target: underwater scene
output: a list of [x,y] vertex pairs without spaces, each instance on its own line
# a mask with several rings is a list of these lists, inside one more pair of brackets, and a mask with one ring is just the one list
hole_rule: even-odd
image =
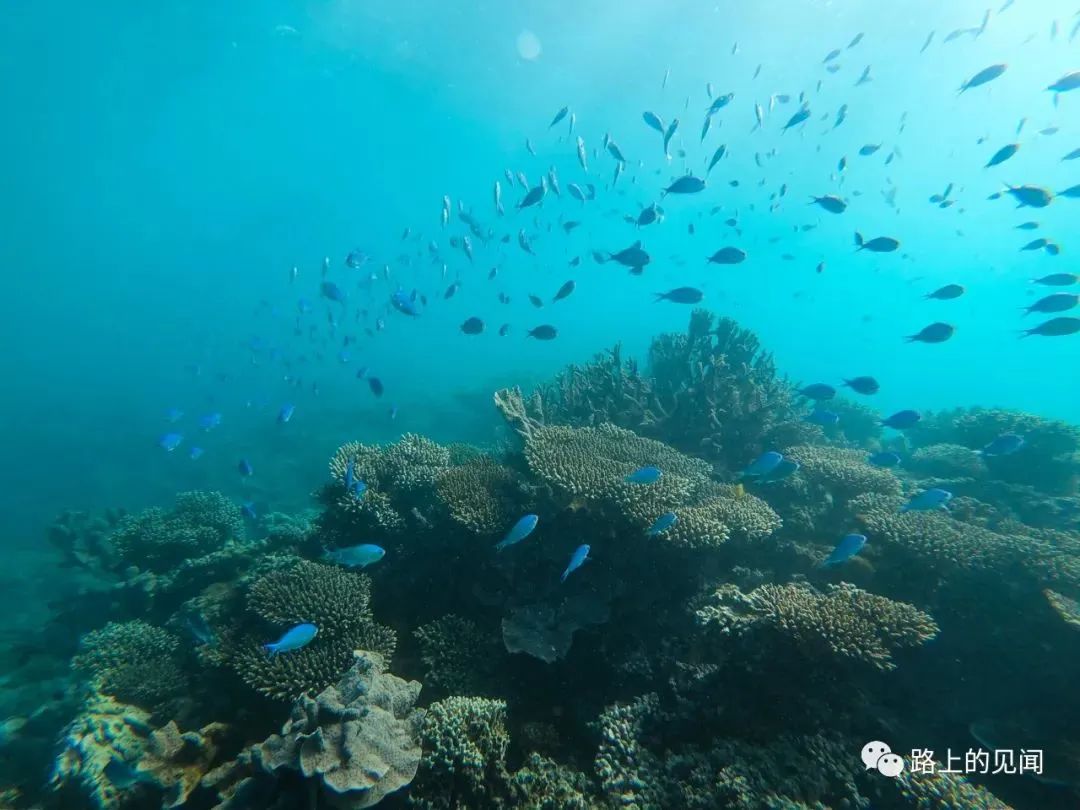
[[0,575],[0,810],[356,810],[363,808],[590,810],[1072,810],[1080,807],[1080,12],[1077,0],[764,0],[760,2],[267,0],[257,3],[77,4],[43,0],[0,10],[3,283],[0,508],[4,562]]

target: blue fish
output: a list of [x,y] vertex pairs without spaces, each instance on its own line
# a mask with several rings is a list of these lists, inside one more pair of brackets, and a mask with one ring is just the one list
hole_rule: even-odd
[[310,643],[317,635],[318,629],[315,625],[308,623],[303,623],[295,626],[289,630],[276,642],[263,645],[263,649],[267,650],[272,657],[277,654],[301,649]]
[[953,497],[951,492],[937,488],[931,488],[923,491],[911,497],[907,504],[901,507],[900,512],[917,511],[926,511],[938,509],[947,509],[946,503]]
[[158,446],[165,450],[167,452],[173,452],[183,442],[183,436],[178,433],[168,433],[161,436],[158,441]]
[[253,467],[247,459],[241,459],[238,464],[237,468],[241,475],[245,477],[250,477],[253,473]]
[[798,462],[785,458],[767,474],[758,479],[758,483],[774,483],[782,480],[794,474],[801,467]]
[[676,524],[678,519],[674,512],[669,511],[658,517],[647,531],[648,536],[655,536],[665,531]]
[[348,491],[357,499],[361,499],[366,492],[368,488],[366,484],[363,480],[355,479]]
[[378,562],[385,556],[386,552],[382,547],[372,544],[360,544],[360,545],[325,551],[325,558],[339,564],[349,567],[356,567],[363,568]]
[[842,538],[835,548],[823,562],[821,567],[827,567],[841,564],[849,560],[860,552],[868,540],[864,534],[849,534]]
[[1025,445],[1025,441],[1023,437],[1017,434],[1010,433],[1006,433],[997,437],[978,452],[982,455],[988,457],[1011,455],[1019,450]]
[[283,424],[288,423],[292,418],[295,411],[295,406],[291,404],[284,404],[279,412],[277,419],[278,423]]
[[527,514],[518,520],[505,536],[495,547],[496,551],[500,551],[523,540],[530,535],[535,528],[538,522],[538,516],[534,514]]
[[832,426],[838,424],[840,418],[838,414],[827,410],[820,409],[816,409],[804,418],[805,421],[822,426]]
[[829,400],[836,396],[836,389],[829,385],[822,383],[815,383],[798,390],[801,395],[814,400]]
[[414,301],[402,288],[398,288],[391,296],[391,303],[394,308],[406,315],[413,317],[418,317],[419,313],[416,308]]
[[888,451],[880,451],[869,455],[866,462],[873,466],[885,468],[889,468],[897,466],[901,463],[901,458],[898,454]]
[[254,502],[248,501],[241,504],[241,510],[244,516],[245,516],[252,520],[257,519],[257,514],[255,508]]
[[186,625],[188,629],[199,644],[212,644],[216,640],[212,629],[201,614],[197,613],[186,617]]
[[204,453],[204,449],[197,446],[192,446],[189,452],[189,458],[194,461],[202,457]]
[[638,469],[626,476],[625,481],[629,483],[640,484],[651,484],[657,482],[662,477],[662,471],[658,468],[654,466],[647,466]]
[[320,290],[323,297],[336,302],[344,303],[347,297],[345,292],[333,282],[327,281],[322,281]]
[[921,414],[913,410],[903,410],[893,414],[885,419],[881,420],[881,426],[888,427],[897,430],[904,430],[914,427],[921,419]]
[[355,462],[354,458],[349,458],[347,463],[344,482],[346,491],[351,492],[353,487],[354,480],[354,470]]
[[206,431],[211,430],[221,425],[222,420],[222,415],[217,412],[201,416],[198,421],[199,427]]
[[568,564],[561,577],[560,581],[564,582],[572,572],[578,569],[589,559],[588,555],[591,549],[590,545],[586,544],[581,544],[573,553]]
[[758,477],[766,475],[774,469],[783,459],[782,453],[774,451],[768,451],[763,453],[750,465],[740,473],[741,477]]

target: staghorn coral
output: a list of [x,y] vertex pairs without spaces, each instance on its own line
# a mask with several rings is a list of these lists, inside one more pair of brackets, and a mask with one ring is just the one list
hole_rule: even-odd
[[225,657],[248,685],[265,695],[279,699],[293,699],[306,692],[315,694],[337,681],[352,663],[353,650],[371,650],[390,660],[396,647],[396,635],[393,630],[373,621],[370,608],[370,578],[362,574],[354,574],[321,563],[298,561],[286,568],[273,570],[253,582],[248,592],[248,609],[254,615],[281,628],[308,621],[320,629],[317,637],[306,647],[283,655],[267,656],[258,641],[249,633],[224,641]]
[[440,474],[436,484],[436,491],[440,500],[447,508],[453,520],[471,532],[487,535],[504,530],[521,512],[521,485],[513,471],[499,464],[488,456],[480,456],[459,466],[452,467]]
[[412,631],[420,647],[420,656],[425,672],[424,683],[430,688],[440,689],[450,694],[483,694],[489,691],[494,680],[499,651],[492,637],[483,631],[472,621],[452,614],[447,614]]
[[410,806],[425,808],[447,808],[491,806],[494,796],[504,791],[507,777],[505,759],[510,740],[506,725],[506,704],[502,700],[455,696],[431,704],[423,719],[421,734],[423,757],[409,800]]
[[590,799],[590,783],[586,775],[533,752],[529,755],[524,765],[512,775],[509,784],[509,806],[526,810],[587,810],[595,805]]
[[80,642],[80,652],[72,659],[72,666],[87,675],[94,688],[105,694],[152,711],[160,710],[185,693],[188,686],[179,653],[179,640],[167,631],[138,620],[119,623],[111,622],[104,627],[86,634]]
[[742,634],[767,630],[778,634],[813,660],[824,654],[835,658],[862,661],[882,670],[895,669],[892,653],[899,648],[918,646],[934,638],[940,630],[931,616],[911,605],[866,592],[848,583],[829,586],[824,594],[806,585],[763,585],[746,594],[731,585],[722,586],[714,594],[714,602],[695,611],[700,624],[716,626],[723,633]]
[[135,566],[159,573],[165,573],[188,558],[198,557],[220,549],[231,541],[242,539],[244,534],[243,518],[239,508],[218,492],[186,492],[177,496],[174,508],[170,511],[154,508],[123,518],[107,540],[116,567]]
[[[707,463],[684,455],[662,444],[609,424],[594,427],[575,428],[563,427],[542,427],[534,429],[525,440],[525,456],[531,471],[546,483],[568,496],[586,501],[596,501],[613,507],[635,525],[646,528],[656,516],[684,502],[696,487],[704,483],[712,469]],[[664,473],[658,482],[646,485],[630,483],[624,479],[641,466],[658,466]]]
[[304,696],[298,700],[280,735],[274,735],[252,748],[252,759],[270,774],[285,769],[297,771],[317,785],[321,798],[328,806],[342,810],[357,810],[375,805],[388,795],[409,784],[415,775],[421,758],[420,731],[425,712],[413,708],[422,686],[416,681],[406,681],[384,671],[382,656],[358,651],[353,665],[336,685],[328,687],[315,698]]

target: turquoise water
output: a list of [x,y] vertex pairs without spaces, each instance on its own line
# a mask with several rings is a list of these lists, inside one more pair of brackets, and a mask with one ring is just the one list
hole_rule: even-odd
[[[526,390],[620,342],[625,356],[644,358],[654,335],[684,331],[691,307],[653,301],[654,294],[681,286],[700,288],[703,306],[753,331],[793,383],[875,376],[882,391],[866,401],[883,416],[904,408],[1000,407],[1080,424],[1080,335],[1018,339],[1018,331],[1075,311],[1022,317],[1021,309],[1045,294],[1077,290],[1031,285],[1030,279],[1076,269],[1078,199],[1018,210],[1003,184],[1032,184],[1062,191],[1080,182],[1080,160],[1061,160],[1080,145],[1080,92],[1051,94],[1044,87],[1080,67],[1076,5],[1065,0],[1018,0],[981,25],[986,6],[976,2],[184,3],[94,7],[52,2],[6,7],[0,29],[1,263],[8,307],[1,328],[2,530],[19,575],[10,575],[12,643],[55,619],[30,595],[39,586],[72,587],[42,538],[55,514],[170,504],[177,491],[215,490],[259,512],[300,512],[327,479],[326,461],[344,441],[391,442],[410,431],[438,441],[502,447],[512,438],[492,404],[492,392],[515,384]],[[561,186],[540,207],[517,211],[523,190],[503,170],[526,173],[531,186],[553,166]],[[707,160],[724,143],[727,151],[698,195],[658,195],[686,171],[704,177]],[[640,277],[590,252],[617,252],[640,239],[653,259]],[[469,259],[450,240],[466,233],[459,205],[492,231]],[[903,341],[935,320],[956,325],[956,336],[938,346]],[[666,156],[659,135],[642,122],[642,112],[682,121]],[[419,318],[409,318],[388,306],[396,288],[427,297]],[[855,252],[854,232],[900,240],[900,250]],[[664,221],[638,230],[623,219],[658,201]],[[713,95],[734,93],[702,142],[704,111]],[[704,260],[725,244],[744,249],[748,259],[735,267]],[[997,63],[1008,65],[995,81],[958,94],[961,83]],[[808,203],[812,195],[838,194],[849,204],[836,216]],[[333,280],[349,293],[345,307],[320,297],[319,283]],[[616,160],[600,148],[606,133],[628,160],[613,188]],[[568,183],[596,184],[596,200],[581,204],[568,195]],[[950,282],[967,291],[955,302],[922,297]],[[1020,143],[1019,153],[998,167],[982,168],[1001,146]],[[1019,248],[1042,235],[1060,245],[1060,256]],[[807,122],[782,132],[804,94],[811,113]],[[526,338],[541,323],[558,327],[552,342]],[[458,327],[473,316],[485,321],[484,334],[470,337]],[[362,366],[386,385],[382,398],[357,373]],[[175,453],[158,447],[165,432],[185,437]],[[199,416],[220,412],[222,424],[202,431]],[[575,155],[579,135],[588,147],[588,174]],[[493,184],[499,180],[506,216],[494,212]],[[368,258],[358,270],[344,265],[350,250]],[[535,256],[518,247],[518,230],[528,231]],[[572,296],[550,300],[565,281],[577,282]],[[950,208],[928,202],[951,185]],[[565,105],[575,117],[548,127]],[[279,408],[295,404],[292,420],[277,420]],[[256,474],[243,478],[236,468],[246,458]],[[569,218],[582,225],[568,235],[558,226]],[[755,128],[754,104],[763,106],[763,126]]]

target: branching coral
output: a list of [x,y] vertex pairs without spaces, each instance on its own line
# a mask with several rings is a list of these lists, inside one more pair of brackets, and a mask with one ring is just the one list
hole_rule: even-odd
[[905,469],[919,476],[939,478],[980,478],[986,475],[987,470],[982,458],[976,451],[961,445],[942,443],[918,448],[905,462]]
[[859,589],[847,583],[829,586],[824,594],[802,585],[763,585],[746,594],[733,586],[723,586],[716,591],[713,603],[697,610],[700,624],[717,626],[722,632],[741,634],[765,630],[777,633],[812,659],[824,654],[836,658],[862,661],[882,670],[895,669],[892,653],[899,648],[919,646],[934,638],[939,628],[931,616],[906,603],[894,601]]
[[264,694],[278,699],[294,698],[305,692],[315,694],[335,682],[351,666],[353,650],[371,650],[390,660],[396,647],[396,635],[393,630],[373,621],[370,608],[370,577],[318,563],[300,560],[288,568],[272,571],[254,582],[249,590],[248,607],[253,614],[281,629],[303,622],[314,624],[319,630],[315,640],[303,648],[273,657],[267,656],[250,634],[234,640],[227,655],[235,669],[248,684]]
[[522,511],[521,504],[523,500],[521,484],[512,470],[499,464],[488,456],[480,456],[459,466],[453,467],[440,474],[436,484],[437,495],[455,521],[470,531],[480,534],[489,535],[504,530]]
[[1080,602],[1049,589],[1045,589],[1044,594],[1051,607],[1060,615],[1065,622],[1076,627],[1080,627]]
[[692,501],[676,509],[678,519],[675,525],[665,531],[660,538],[661,542],[692,548],[708,548],[725,542],[731,537],[746,541],[757,541],[769,536],[781,526],[781,519],[766,502],[734,486],[710,483],[699,487]]
[[617,806],[642,809],[662,806],[657,792],[661,765],[658,757],[642,743],[643,728],[659,710],[659,697],[651,693],[636,698],[628,704],[617,704],[607,707],[597,721],[600,743],[595,759],[595,770],[600,782],[602,792]]
[[299,699],[280,735],[274,735],[253,749],[253,759],[270,773],[285,769],[295,770],[316,784],[326,805],[343,810],[355,810],[372,806],[412,781],[421,758],[420,729],[425,713],[413,707],[422,686],[416,681],[407,682],[384,671],[381,656],[358,652],[355,663],[335,686],[328,687],[315,698],[304,696]]
[[799,475],[813,488],[827,494],[834,500],[842,500],[868,493],[895,495],[900,493],[901,487],[899,480],[889,472],[872,466],[866,462],[866,453],[862,451],[818,445],[800,445],[783,450],[784,457],[800,464]]
[[525,765],[513,774],[508,785],[510,793],[509,806],[526,810],[588,810],[596,805],[590,799],[590,784],[586,775],[533,752],[527,759]]
[[441,689],[450,694],[486,694],[492,687],[499,651],[491,635],[483,632],[473,621],[449,614],[412,631],[420,647],[420,653],[425,673],[424,683],[430,688]]
[[123,518],[108,539],[117,567],[133,565],[156,572],[166,572],[186,559],[197,557],[219,550],[229,541],[242,538],[244,532],[243,519],[239,508],[220,493],[212,492],[189,492],[178,495],[173,509],[169,512],[154,507],[139,514]]
[[986,789],[972,784],[962,775],[940,771],[944,765],[937,763],[933,773],[913,773],[906,769],[893,781],[903,798],[916,810],[1012,810],[1011,806],[998,799]]
[[411,806],[430,808],[480,807],[492,805],[492,795],[503,791],[506,779],[505,757],[510,740],[506,725],[506,703],[500,700],[455,696],[433,703],[427,710],[421,729],[423,758],[410,799]]
[[103,693],[150,710],[157,710],[187,691],[187,681],[179,654],[179,640],[166,630],[150,625],[140,620],[107,624],[104,628],[90,632],[82,639],[79,652],[73,660],[73,666],[87,675],[92,685]]

